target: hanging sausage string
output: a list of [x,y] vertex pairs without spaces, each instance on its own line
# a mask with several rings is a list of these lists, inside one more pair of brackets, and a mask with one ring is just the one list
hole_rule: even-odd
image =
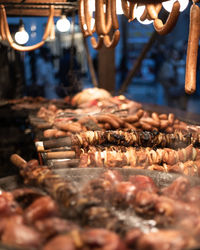
[[[82,32],[85,37],[91,37],[91,44],[94,49],[100,49],[103,44],[108,48],[114,48],[118,44],[120,36],[119,26],[118,22],[117,13],[116,9],[118,4],[115,0],[79,0],[79,21]],[[148,24],[153,23],[155,30],[161,35],[167,34],[172,30],[176,23],[178,19],[180,11],[183,11],[187,6],[190,0],[174,0],[166,1],[162,3],[162,1],[154,3],[141,4],[133,2],[126,0],[121,0],[121,6],[124,14],[127,18],[130,23],[132,21],[136,18],[140,22],[144,24]],[[158,16],[163,6],[169,13],[168,17],[165,24]],[[92,26],[93,14],[95,18],[94,24]],[[95,3],[95,7],[93,10],[90,6]],[[110,38],[110,34],[112,34],[112,38]],[[95,31],[97,36],[94,36]]]

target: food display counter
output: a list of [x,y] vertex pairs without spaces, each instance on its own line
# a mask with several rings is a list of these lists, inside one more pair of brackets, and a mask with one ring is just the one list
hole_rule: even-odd
[[[91,10],[92,1],[84,0],[77,1],[53,0],[36,1],[32,0],[18,1],[0,1],[0,30],[1,42],[20,52],[29,52],[42,46],[48,41],[52,41],[55,37],[54,17],[61,15],[63,20],[68,13],[72,14],[73,25],[77,13],[94,88],[85,89],[74,96],[66,96],[65,99],[50,100],[40,97],[28,97],[0,102],[0,108],[3,112],[4,127],[3,140],[13,146],[7,154],[9,161],[6,172],[0,179],[0,249],[27,250],[146,250],[169,250],[200,249],[200,116],[174,109],[132,101],[121,94],[113,96],[104,89],[96,87],[103,85],[98,83],[87,45],[90,40],[92,48],[103,52],[114,62],[114,49],[120,40],[120,33],[117,12],[117,0],[95,0],[94,16]],[[121,92],[125,91],[130,80],[136,73],[148,51],[159,35],[167,35],[175,26],[183,6],[182,1],[156,0],[120,0],[121,6],[124,14],[130,22],[136,19],[142,22],[152,22],[155,29],[121,87]],[[49,17],[41,41],[32,46],[19,45],[12,37],[6,16],[48,16]],[[190,26],[186,64],[185,91],[190,94],[196,91],[196,71],[199,35],[200,9],[197,0],[192,2],[190,14]],[[108,65],[106,56],[99,64],[104,79],[113,79],[114,71],[107,75],[106,69]],[[171,2],[171,10],[164,19],[163,14],[165,6],[164,2]],[[9,134],[9,128],[13,122],[17,128]],[[96,17],[93,28],[92,24],[92,16]],[[141,15],[136,13],[142,7]],[[9,138],[13,139],[16,132],[14,144]],[[15,171],[9,171],[11,165]],[[72,33],[72,48],[74,37]],[[108,56],[108,49],[112,53]],[[4,146],[4,153],[8,151]],[[87,42],[86,37],[91,37]],[[71,79],[75,79],[71,73]]]

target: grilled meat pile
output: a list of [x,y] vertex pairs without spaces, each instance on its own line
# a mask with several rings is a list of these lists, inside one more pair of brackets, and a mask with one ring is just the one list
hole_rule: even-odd
[[38,166],[37,161],[32,160],[20,166],[20,171],[25,183],[39,187],[51,196],[29,188],[14,190],[11,192],[2,192],[0,196],[1,235],[1,241],[6,244],[14,246],[39,248],[47,250],[54,249],[72,249],[76,250],[81,249],[111,249],[115,250],[132,249],[161,249],[163,245],[168,249],[183,249],[197,246],[200,244],[199,240],[200,226],[200,198],[199,193],[200,189],[199,185],[192,186],[188,178],[180,176],[173,181],[170,185],[159,187],[155,183],[150,177],[142,175],[131,175],[126,178],[121,175],[119,171],[115,170],[114,171],[108,170],[98,177],[83,184],[70,181],[65,179],[51,170],[44,166]]

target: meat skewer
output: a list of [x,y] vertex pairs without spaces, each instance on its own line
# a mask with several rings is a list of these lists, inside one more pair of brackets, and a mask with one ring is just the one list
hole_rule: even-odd
[[75,196],[77,191],[76,189],[71,183],[67,182],[62,178],[58,175],[53,173],[52,169],[51,171],[47,166],[39,166],[38,162],[35,160],[27,162],[17,154],[13,154],[11,157],[11,162],[16,165],[20,169],[20,173],[23,177],[26,184],[32,184],[41,187],[54,198],[60,202],[64,203],[69,202],[70,198],[74,197]]
[[89,166],[95,166],[104,167],[102,166],[111,167],[123,167],[124,165],[128,165],[132,167],[142,166],[147,167],[155,164],[160,165],[165,164],[170,165],[174,165],[181,162],[192,161],[196,161],[200,159],[200,150],[195,148],[191,145],[186,148],[177,150],[169,149],[170,148],[159,149],[155,150],[150,148],[141,148],[137,149],[132,147],[120,147],[115,146],[111,147],[106,147],[102,150],[96,147],[89,147],[89,150],[81,149],[80,158],[80,167]]
[[43,143],[44,148],[47,149],[64,146],[82,146],[86,147],[89,145],[96,145],[111,144],[125,146],[134,146],[153,147],[157,147],[182,148],[187,146],[191,144],[196,145],[200,144],[200,137],[198,133],[185,134],[181,132],[177,131],[172,134],[166,134],[157,132],[153,132],[145,131],[144,132],[138,131],[132,131],[128,132],[120,131],[88,131],[85,132],[74,134],[68,137],[45,141]]

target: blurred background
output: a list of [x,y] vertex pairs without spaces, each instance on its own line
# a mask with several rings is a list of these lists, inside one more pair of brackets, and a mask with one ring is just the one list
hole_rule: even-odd
[[[155,35],[153,25],[144,25],[135,20],[129,23],[124,15],[118,15],[119,20],[121,36],[117,47],[111,52],[113,65],[110,70],[115,70],[111,80],[107,83],[105,79],[101,79],[102,74],[99,65],[100,57],[106,56],[103,50],[97,51],[92,48],[90,42],[90,38],[84,39],[80,30],[79,25],[78,15],[67,17],[68,23],[65,30],[60,30],[58,25],[56,25],[59,18],[55,16],[54,21],[56,26],[55,39],[47,41],[44,46],[37,50],[30,52],[18,52],[14,50],[2,43],[0,45],[0,51],[1,55],[0,60],[0,99],[6,99],[19,98],[23,96],[42,96],[49,99],[58,98],[62,98],[68,95],[72,95],[85,88],[92,87],[92,81],[88,65],[85,45],[88,47],[97,77],[99,86],[108,90],[114,95],[123,94],[129,98],[140,102],[149,103],[174,107],[187,111],[199,113],[200,96],[199,83],[199,62],[197,72],[197,90],[195,94],[191,96],[184,94],[184,88],[185,66],[187,43],[189,27],[189,15],[190,3],[186,10],[180,14],[177,25],[169,35],[163,36]],[[31,45],[40,41],[47,21],[46,17],[8,17],[8,21],[10,29],[13,34],[17,32],[21,18],[29,37],[26,45]],[[153,41],[150,45],[139,68],[132,78],[127,81],[128,72],[133,68],[135,63],[146,45],[153,36]]]

